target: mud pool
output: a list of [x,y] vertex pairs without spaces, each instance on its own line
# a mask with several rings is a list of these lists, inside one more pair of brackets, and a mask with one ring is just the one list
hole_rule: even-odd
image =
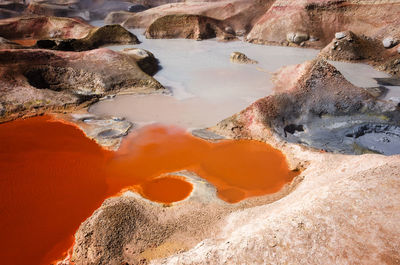
[[[197,41],[184,39],[168,40],[146,39],[142,34],[144,30],[133,30],[142,43],[138,45],[120,46],[110,46],[109,48],[116,50],[133,47],[145,49],[151,51],[160,62],[161,69],[154,77],[171,92],[171,95],[138,96],[132,95],[121,95],[111,100],[106,100],[92,106],[89,111],[95,114],[119,116],[125,117],[134,123],[144,123],[155,122],[176,125],[186,128],[202,128],[211,126],[245,108],[253,102],[272,93],[273,84],[270,79],[270,73],[285,65],[296,64],[312,59],[318,54],[318,50],[256,45],[238,41],[223,43],[212,40]],[[239,51],[244,53],[250,58],[257,60],[260,64],[250,65],[234,64],[229,61],[230,54],[235,51]]]
[[172,126],[150,125],[134,132],[124,140],[120,149],[116,152],[107,151],[85,136],[76,126],[54,119],[49,116],[43,116],[1,124],[0,129],[0,149],[1,195],[0,206],[3,216],[0,222],[4,239],[1,244],[1,255],[3,264],[47,264],[63,256],[73,242],[73,235],[81,223],[97,209],[106,198],[117,194],[122,190],[132,190],[153,201],[169,204],[189,197],[193,189],[197,189],[185,177],[173,174],[182,170],[188,170],[205,179],[216,187],[218,197],[227,202],[235,203],[248,197],[275,193],[300,173],[288,169],[285,158],[281,152],[263,143],[251,141],[223,141],[216,143],[211,143],[192,136],[182,129]]

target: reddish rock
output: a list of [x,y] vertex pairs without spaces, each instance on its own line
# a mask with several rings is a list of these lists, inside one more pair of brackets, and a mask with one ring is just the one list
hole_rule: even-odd
[[222,22],[208,17],[196,15],[169,15],[160,18],[153,22],[146,31],[146,37],[154,39],[165,38],[170,39],[175,38],[198,39],[196,40],[207,39],[217,37],[223,39],[230,39],[235,38],[231,34],[224,32],[224,27]]
[[[239,35],[246,33],[251,29],[261,15],[265,13],[273,1],[271,0],[252,1],[246,0],[237,0],[221,1],[215,0],[213,1],[187,1],[184,3],[179,3],[163,5],[135,14],[130,15],[123,24],[125,26],[129,28],[146,28],[157,19],[166,15],[187,14],[193,14],[205,16],[219,20],[223,20],[227,26],[229,26],[235,31],[240,33]],[[113,14],[106,18],[107,23],[117,23],[111,18],[113,17],[117,18],[117,14]],[[125,12],[123,16],[127,15]]]
[[7,39],[24,39],[29,38],[34,39],[57,38],[84,38],[94,27],[79,19],[55,17],[37,16],[29,16],[27,17],[19,17],[1,20],[0,21],[0,36]]
[[117,44],[138,44],[140,43],[137,37],[126,29],[119,25],[108,25],[101,27],[92,29],[84,38],[76,39],[49,39],[41,40],[37,41],[36,47],[50,49],[70,51],[83,51],[98,48],[102,46]]
[[350,31],[342,32],[343,36],[342,38],[335,38],[320,52],[319,56],[326,59],[338,61],[359,62],[367,63],[374,66],[380,70],[385,71],[393,75],[400,75],[400,55],[393,46],[391,49],[386,49],[379,40],[363,35],[357,35]]
[[100,49],[84,52],[65,52],[45,50],[32,50],[21,49],[17,50],[0,50],[0,71],[2,78],[0,82],[0,103],[3,109],[1,114],[0,121],[12,120],[18,117],[37,115],[49,111],[69,111],[86,105],[106,95],[115,94],[121,91],[134,93],[154,91],[163,88],[156,80],[144,73],[136,63],[136,59],[132,56],[105,49]]
[[99,28],[91,26],[85,22],[78,19],[55,17],[47,17],[41,16],[39,17],[22,17],[0,20],[0,36],[9,39],[27,42],[31,40],[35,42],[29,45],[25,44],[23,46],[33,46],[36,42],[36,48],[53,49],[71,51],[80,51],[98,48],[105,45],[120,44],[136,44],[140,43],[136,36],[119,25],[107,25]]
[[273,43],[280,44],[286,40],[286,35],[291,32],[299,32],[308,34],[319,41],[307,43],[307,46],[322,48],[330,42],[337,31],[351,30],[356,34],[363,34],[381,40],[388,36],[399,37],[400,35],[400,4],[395,1],[386,0],[382,1],[365,1],[343,0],[304,0],[296,1],[276,0],[272,6],[259,20],[253,28],[248,36],[248,41],[259,43]]

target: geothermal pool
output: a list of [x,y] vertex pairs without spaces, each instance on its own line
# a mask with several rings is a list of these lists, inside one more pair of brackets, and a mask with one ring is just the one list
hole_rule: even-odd
[[[198,41],[182,39],[167,40],[147,39],[142,35],[143,30],[133,30],[142,43],[138,45],[116,46],[109,46],[110,49],[119,50],[132,47],[141,48],[151,51],[160,62],[161,69],[154,77],[163,85],[170,90],[172,95],[158,95],[148,96],[120,95],[113,99],[102,101],[92,106],[89,111],[95,114],[119,116],[125,117],[131,121],[139,124],[153,122],[176,125],[185,128],[202,128],[212,126],[224,119],[242,110],[255,101],[272,93],[273,84],[270,79],[270,73],[285,65],[301,63],[314,58],[319,52],[315,50],[272,46],[256,45],[238,41],[225,43],[210,40]],[[257,60],[260,64],[250,65],[234,64],[230,62],[230,54],[235,51],[239,51],[244,53],[250,58]]]
[[223,141],[212,143],[193,137],[183,129],[172,126],[150,125],[137,130],[125,139],[120,149],[116,152],[106,151],[84,135],[76,126],[45,116],[5,123],[0,126],[0,149],[1,195],[0,200],[2,236],[7,239],[1,242],[1,255],[3,264],[47,264],[63,256],[73,242],[73,235],[81,223],[95,211],[105,199],[127,189],[135,191],[150,200],[167,204],[185,199],[195,187],[184,176],[177,176],[174,172],[188,170],[205,179],[216,187],[218,197],[224,201],[234,203],[249,197],[275,193],[292,180],[299,173],[288,169],[285,158],[281,152],[264,143],[252,141]]
[[[268,145],[252,141],[223,141],[212,143],[196,138],[187,133],[187,129],[202,128],[214,125],[221,120],[243,109],[256,100],[271,93],[273,85],[270,80],[270,73],[285,65],[301,63],[314,58],[319,51],[294,48],[262,46],[239,42],[220,43],[213,40],[202,41],[184,40],[146,40],[139,30],[134,30],[143,44],[130,46],[112,46],[116,50],[131,47],[144,48],[154,53],[162,68],[154,77],[170,90],[170,95],[122,95],[110,100],[101,101],[89,109],[91,113],[125,117],[142,127],[134,131],[125,139],[117,152],[106,151],[89,139],[75,126],[46,116],[11,122],[0,125],[0,154],[1,190],[0,209],[5,217],[0,220],[5,240],[1,242],[2,262],[6,264],[47,264],[63,256],[73,242],[73,235],[81,223],[92,214],[106,198],[116,195],[122,190],[129,189],[152,201],[168,204],[188,198],[195,187],[184,177],[175,172],[189,169],[215,186],[220,199],[226,202],[235,203],[249,197],[275,193],[292,180],[299,173],[290,171],[282,154]],[[373,77],[388,77],[365,66],[335,63],[339,70],[356,85],[368,87],[377,85]],[[242,65],[230,63],[229,58],[232,51],[239,51],[260,62],[255,65]],[[392,88],[384,97],[397,98],[396,90]]]

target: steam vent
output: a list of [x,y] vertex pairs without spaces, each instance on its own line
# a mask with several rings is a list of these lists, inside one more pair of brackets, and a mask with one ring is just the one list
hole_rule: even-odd
[[293,265],[400,264],[400,1],[394,0],[95,0],[2,0],[0,6],[0,263],[6,265],[83,265],[288,264]]

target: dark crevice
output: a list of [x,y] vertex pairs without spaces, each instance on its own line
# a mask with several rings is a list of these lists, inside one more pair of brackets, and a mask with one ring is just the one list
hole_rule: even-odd
[[287,133],[294,134],[296,132],[303,132],[304,130],[304,129],[303,125],[289,124],[291,125],[288,125],[284,127],[284,131],[285,137],[287,137]]
[[50,88],[50,84],[48,83],[44,77],[43,72],[43,70],[39,69],[33,69],[28,71],[24,74],[27,79],[28,83],[32,86],[39,89],[48,89]]

